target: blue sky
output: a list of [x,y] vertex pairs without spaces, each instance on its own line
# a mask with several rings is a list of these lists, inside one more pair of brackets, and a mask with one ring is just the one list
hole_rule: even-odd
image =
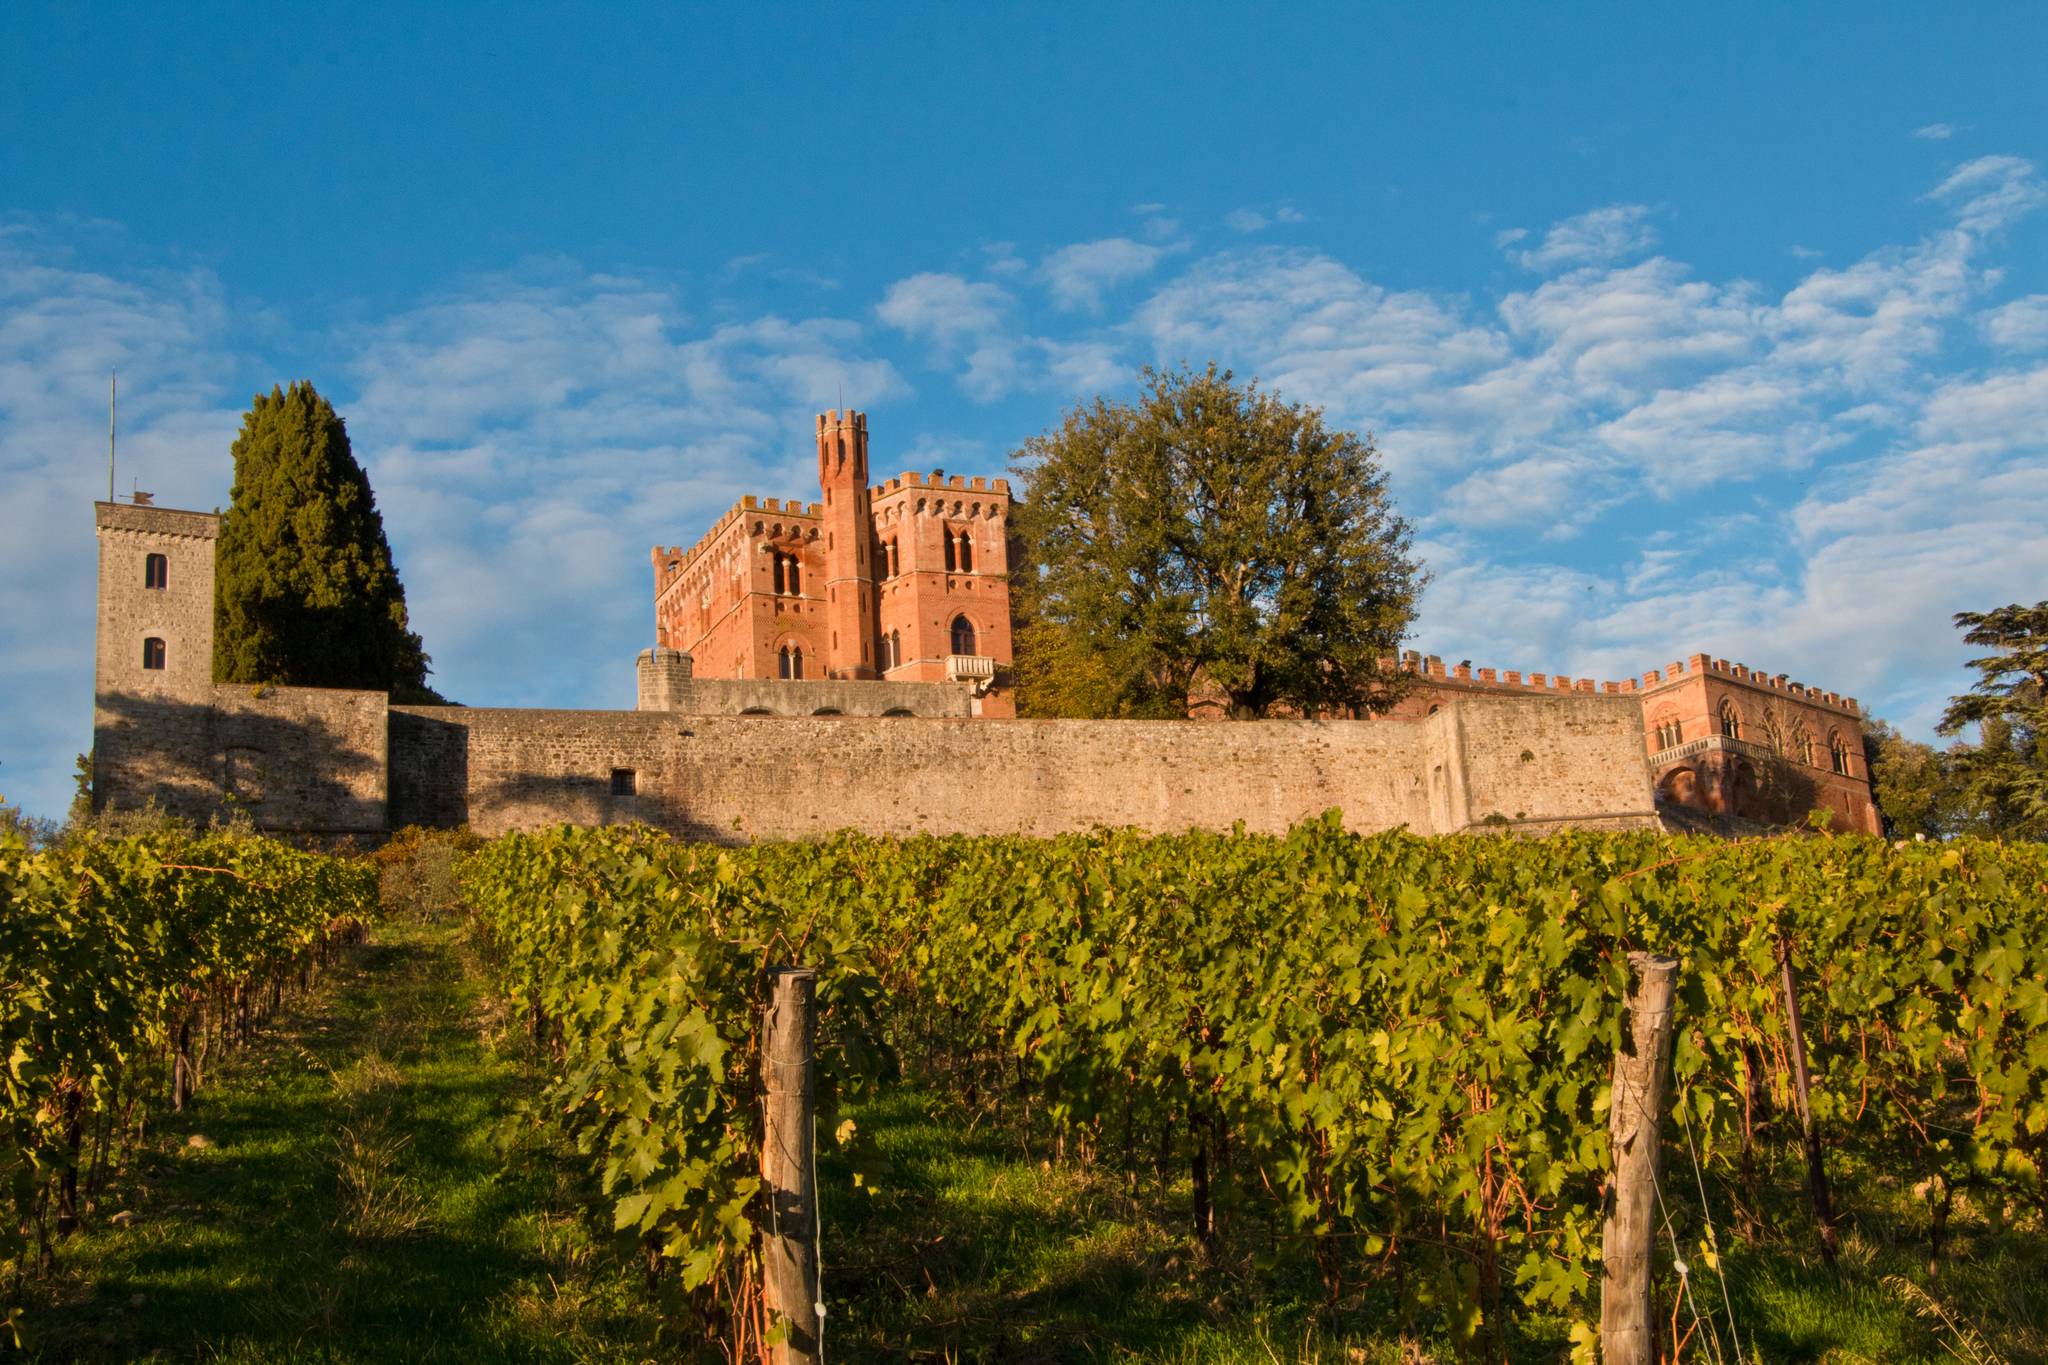
[[629,706],[632,656],[651,637],[647,547],[691,540],[739,494],[813,495],[806,436],[814,412],[844,402],[870,411],[877,471],[1001,472],[1013,447],[1095,392],[1127,392],[1139,365],[1218,360],[1377,438],[1433,574],[1414,643],[1483,664],[1619,678],[1701,649],[1849,693],[1917,735],[1966,681],[1950,613],[2048,595],[2048,8],[2029,6],[1014,6],[592,7],[570,18],[539,6],[0,6],[0,494],[0,794],[55,815],[90,729],[92,498],[103,494],[106,371],[123,373],[123,475],[174,506],[224,503],[233,433],[253,391],[306,376],[337,402],[375,485],[439,686],[468,703]]

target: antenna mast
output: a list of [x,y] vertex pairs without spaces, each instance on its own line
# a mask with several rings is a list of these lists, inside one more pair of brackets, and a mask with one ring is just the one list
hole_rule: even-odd
[[115,446],[116,424],[117,370],[111,370],[110,374],[109,433],[108,502],[115,502]]

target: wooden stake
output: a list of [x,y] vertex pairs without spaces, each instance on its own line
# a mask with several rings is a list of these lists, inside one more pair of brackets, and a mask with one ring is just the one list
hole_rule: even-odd
[[1839,1246],[1818,1131],[1811,1109],[1809,1076],[1789,941],[1781,935],[1779,939],[1779,953],[1796,1105],[1801,1124],[1807,1169],[1810,1198],[1824,1260],[1832,1267],[1836,1262]]
[[1652,1365],[1658,1359],[1653,1284],[1655,1216],[1661,1144],[1660,1123],[1668,1098],[1668,1075],[1673,1043],[1672,1011],[1677,959],[1636,951],[1628,956],[1636,979],[1627,1003],[1628,1019],[1623,1048],[1615,1057],[1610,1116],[1613,1172],[1602,1243],[1601,1359],[1609,1365]]
[[823,1310],[816,1241],[817,1211],[814,1166],[813,1055],[815,1036],[815,970],[784,967],[769,972],[769,1002],[764,1012],[761,1046],[765,1117],[762,1160],[764,1219],[762,1234],[763,1293],[772,1322],[783,1324],[785,1338],[771,1350],[775,1365],[813,1365],[820,1360]]

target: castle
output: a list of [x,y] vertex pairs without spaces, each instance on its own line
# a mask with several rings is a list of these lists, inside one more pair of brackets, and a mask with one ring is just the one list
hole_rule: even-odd
[[397,706],[379,691],[217,684],[212,680],[216,514],[96,502],[99,567],[93,758],[96,808],[157,805],[198,820],[237,810],[268,830],[372,835],[407,825],[468,826],[484,834],[548,824],[640,821],[706,840],[807,837],[850,826],[874,833],[1054,833],[1103,825],[1276,831],[1335,806],[1356,831],[1656,827],[1659,804],[1766,818],[1787,794],[1837,812],[1837,828],[1876,831],[1855,701],[1701,656],[1620,684],[1505,673],[1405,655],[1418,687],[1388,718],[1241,722],[1016,720],[1011,692],[1006,482],[911,475],[870,486],[865,416],[831,411],[817,420],[821,504],[745,498],[692,548],[653,551],[656,645],[638,656],[634,711]]
[[[822,502],[809,504],[747,497],[690,549],[653,548],[656,649],[688,655],[693,678],[802,680],[808,678],[968,684],[971,715],[1014,717],[1008,673],[1011,656],[1007,532],[1010,498],[1007,481],[909,473],[870,488],[866,414],[835,409],[816,418],[816,451]],[[672,656],[656,655],[663,669],[676,667]]]

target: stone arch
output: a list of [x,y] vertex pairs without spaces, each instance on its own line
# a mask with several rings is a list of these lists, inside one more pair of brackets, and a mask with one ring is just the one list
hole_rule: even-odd
[[883,718],[914,717],[914,712],[907,708],[896,707],[885,710],[882,714]]
[[1690,765],[1680,765],[1667,771],[1658,779],[1657,788],[1660,797],[1672,803],[1699,809],[1706,809],[1706,800],[1698,771]]
[[951,652],[956,655],[972,656],[977,653],[978,634],[975,625],[965,613],[959,613],[952,619],[949,629]]
[[819,707],[811,713],[814,717],[834,717],[844,715],[840,709],[833,707]]

